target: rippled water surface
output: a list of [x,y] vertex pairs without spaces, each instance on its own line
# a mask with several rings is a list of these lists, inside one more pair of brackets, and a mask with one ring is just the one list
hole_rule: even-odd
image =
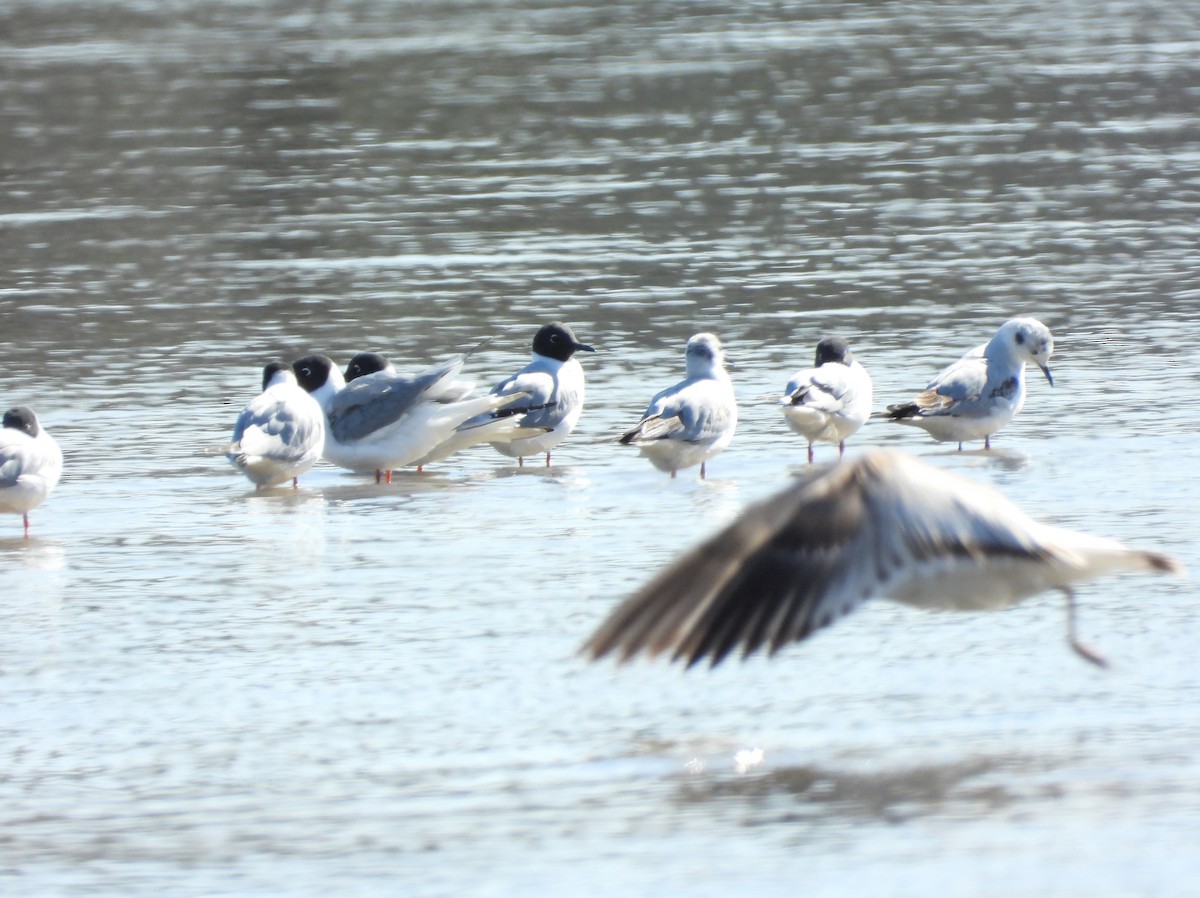
[[[0,520],[5,637],[0,645],[0,892],[33,895],[1187,895],[1200,870],[1200,672],[1193,582],[1116,577],[1081,590],[1081,632],[1114,662],[1107,673],[1083,664],[1064,646],[1062,599],[1047,595],[996,615],[932,615],[879,603],[775,658],[686,673],[663,664],[585,665],[575,650],[611,607],[669,559],[802,470],[805,452],[770,401],[824,333],[844,333],[874,377],[877,404],[901,400],[1012,314],[1037,314],[1056,333],[1055,387],[1032,381],[1026,411],[984,452],[955,453],[913,431],[872,423],[851,444],[896,446],[998,487],[1039,518],[1174,552],[1196,574],[1200,265],[1200,16],[1186,3],[639,3],[330,2],[319,4],[59,1],[0,5],[0,401],[33,406],[66,453],[66,477],[23,541],[17,517]],[[587,357],[588,410],[548,470],[477,449],[386,487],[319,466],[293,491],[252,492],[219,451],[268,358],[380,349],[408,370],[493,338],[467,364],[482,386],[523,364],[536,325],[560,317],[602,351]],[[656,391],[679,377],[688,335],[718,331],[735,362],[742,426],[705,481],[666,478],[612,440]]]

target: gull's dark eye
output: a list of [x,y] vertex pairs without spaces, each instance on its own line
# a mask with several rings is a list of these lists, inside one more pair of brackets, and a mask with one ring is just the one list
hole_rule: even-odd
[[1017,344],[1023,344],[1025,341],[1025,337],[1022,332],[1018,331],[1015,335],[1015,340]]

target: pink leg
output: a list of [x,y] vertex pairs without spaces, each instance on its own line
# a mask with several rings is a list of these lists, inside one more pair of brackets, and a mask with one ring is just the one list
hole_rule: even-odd
[[985,441],[984,450],[990,450],[990,436],[985,436]]
[[298,478],[294,476],[293,481],[293,488],[294,490],[298,489]]
[[545,465],[547,468],[551,466],[551,456],[550,452],[546,452],[546,460]]
[[392,475],[393,473],[391,469],[387,469],[385,472],[385,481],[388,485],[392,483]]
[[814,454],[813,443],[809,442],[807,452],[808,462],[811,463],[814,461]]
[[417,473],[419,474],[423,473],[423,465],[418,465],[417,468]]
[[24,531],[24,535],[25,539],[29,539],[29,524],[28,513],[23,514]]
[[702,462],[700,468],[700,479],[706,479],[706,469],[705,464],[706,463]]
[[839,441],[839,457],[844,456],[845,446],[844,441]]

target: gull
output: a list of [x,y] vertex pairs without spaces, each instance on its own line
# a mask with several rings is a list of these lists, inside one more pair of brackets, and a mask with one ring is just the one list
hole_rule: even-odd
[[673,479],[678,470],[699,464],[701,480],[706,477],[705,462],[727,448],[733,437],[738,417],[736,400],[732,385],[724,366],[722,347],[717,337],[710,333],[699,333],[690,338],[686,347],[686,378],[654,396],[638,424],[620,438],[621,444],[636,445],[658,470],[669,471]]
[[936,376],[923,391],[908,402],[888,406],[888,412],[875,416],[923,428],[937,441],[957,442],[960,450],[964,441],[983,438],[985,449],[990,449],[990,436],[1006,426],[1022,408],[1026,396],[1025,363],[1037,364],[1052,387],[1053,380],[1048,364],[1053,348],[1053,338],[1048,328],[1036,319],[1024,317],[1007,320],[986,344],[971,350]]
[[22,514],[25,538],[30,534],[28,512],[42,503],[51,493],[61,477],[63,461],[60,447],[47,431],[41,427],[34,412],[26,407],[15,407],[4,413],[0,430],[0,512]]
[[[515,416],[528,409],[521,401],[521,396],[513,393],[511,404],[473,417],[457,426],[449,437],[412,463],[416,466],[418,473],[422,472],[425,465],[442,460],[462,450],[481,443],[532,438],[545,433],[547,428],[526,427],[522,418]],[[382,371],[395,374],[394,366],[382,354],[375,352],[360,352],[354,356],[348,364],[345,374],[346,382]],[[473,384],[455,381],[456,386],[438,401],[453,402],[467,399],[473,390]],[[512,406],[520,406],[511,412]]]
[[355,378],[350,384],[328,356],[315,354],[296,360],[292,366],[300,385],[315,397],[326,417],[325,460],[357,473],[375,473],[377,482],[383,478],[390,484],[393,469],[417,463],[430,456],[465,420],[520,398],[487,396],[467,398],[472,386],[456,379],[466,358],[459,354],[412,377],[385,370]]
[[890,450],[870,450],[749,507],[734,522],[665,569],[612,613],[582,648],[595,659],[613,653],[623,662],[640,653],[667,655],[690,666],[706,658],[713,667],[738,648],[745,658],[763,647],[772,655],[786,644],[802,640],[876,596],[925,609],[974,610],[1002,609],[1045,590],[1061,590],[1067,598],[1067,642],[1084,659],[1104,667],[1104,659],[1076,639],[1074,584],[1118,571],[1183,572],[1171,556],[1034,521],[992,488],[943,471],[917,459]]
[[852,354],[847,340],[836,337],[826,337],[819,341],[816,348],[814,367],[795,372],[778,403],[791,429],[808,440],[808,462],[814,459],[813,444],[817,441],[836,443],[839,448],[839,456],[844,455],[845,440],[859,430],[870,415],[872,400],[872,384],[868,373]]
[[311,395],[299,386],[292,369],[282,361],[271,361],[263,370],[263,391],[248,404],[236,421],[227,455],[228,460],[256,485],[256,490],[292,480],[293,488],[298,487],[298,477],[312,467],[321,456],[325,438],[325,419],[322,409]]
[[585,395],[585,382],[583,368],[574,356],[579,351],[594,352],[594,347],[579,342],[571,328],[560,322],[552,322],[541,327],[533,338],[531,363],[493,387],[491,393],[500,397],[524,393],[526,397],[473,420],[467,424],[486,425],[490,419],[520,415],[516,422],[531,435],[489,440],[492,447],[504,455],[517,458],[519,467],[523,465],[524,457],[544,453],[546,467],[551,465],[551,450],[573,431],[582,413]]

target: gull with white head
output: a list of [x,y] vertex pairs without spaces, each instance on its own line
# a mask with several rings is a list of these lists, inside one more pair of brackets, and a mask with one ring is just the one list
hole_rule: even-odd
[[620,438],[620,443],[637,446],[658,470],[668,471],[673,478],[678,470],[700,464],[700,478],[706,477],[705,463],[729,445],[736,429],[738,414],[737,404],[731,381],[725,369],[723,351],[720,341],[712,333],[699,333],[690,338],[686,347],[686,378],[654,396],[638,424]]
[[877,417],[923,428],[937,441],[958,443],[960,451],[964,441],[984,439],[984,449],[990,449],[990,436],[1006,426],[1023,406],[1026,398],[1025,367],[1027,363],[1037,365],[1053,387],[1053,380],[1048,364],[1053,348],[1053,338],[1048,328],[1036,319],[1024,317],[1007,320],[983,347],[971,350],[936,376],[925,389],[908,402],[892,405]]

